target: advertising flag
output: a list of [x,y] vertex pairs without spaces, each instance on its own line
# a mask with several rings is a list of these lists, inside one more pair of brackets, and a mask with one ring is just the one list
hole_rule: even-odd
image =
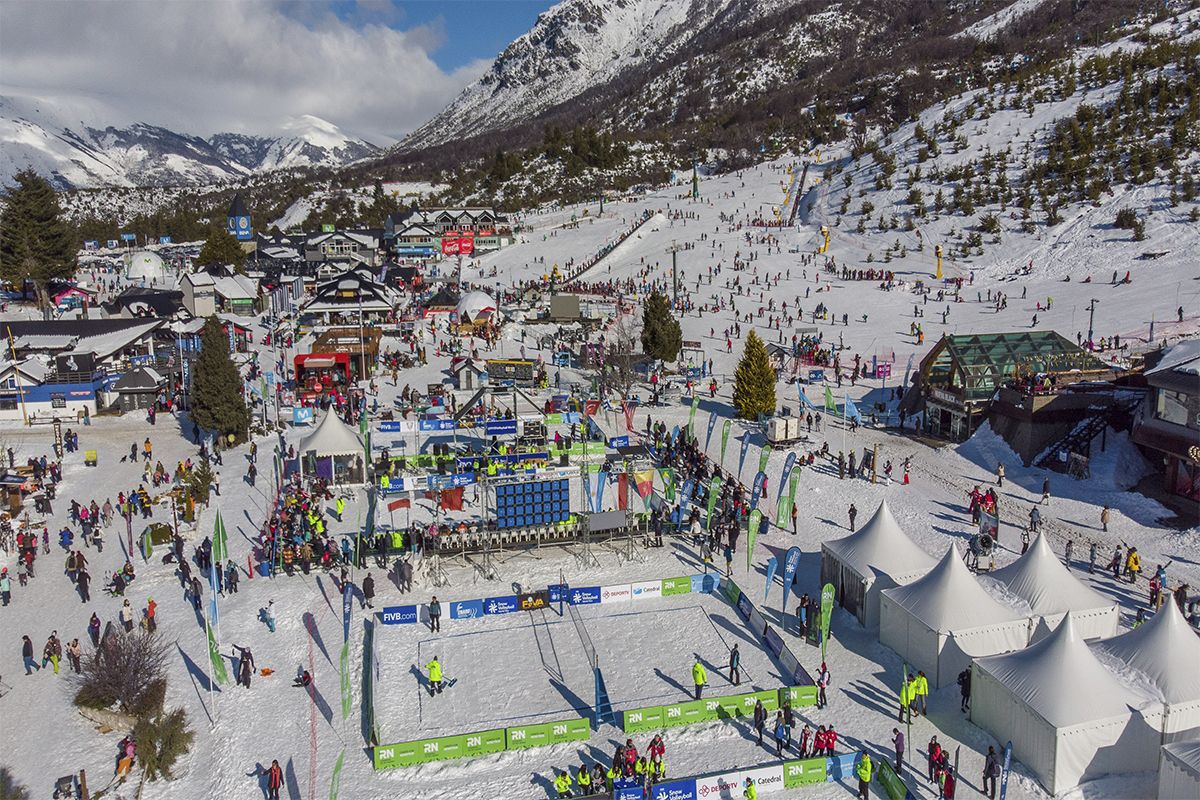
[[351,581],[347,580],[343,588],[343,608],[342,610],[344,643],[349,641],[350,624],[353,605],[354,591],[353,585]]
[[711,529],[713,513],[720,491],[722,483],[722,479],[719,475],[715,475],[711,480],[709,485],[707,502],[706,517],[706,529]]
[[676,493],[673,470],[669,468],[659,468],[660,477],[664,487],[664,491],[665,499],[669,502],[674,502]]
[[458,253],[462,255],[469,256],[473,254],[474,250],[474,231],[466,231],[458,239]]
[[762,514],[757,508],[750,512],[748,519],[747,532],[747,571],[751,569],[752,560],[754,548],[757,537],[759,531]]
[[1006,792],[1011,766],[1011,762],[1013,745],[1010,739],[1004,748],[1003,757],[1002,775],[1000,783],[1000,800],[1006,800]]
[[228,677],[225,665],[218,646],[212,626],[206,626],[211,664],[211,675],[214,682],[220,685],[228,684]]
[[603,500],[604,490],[607,483],[606,477],[603,471],[597,472],[597,482],[596,491],[594,497],[595,503],[594,510],[597,514],[603,509]]
[[695,481],[693,478],[686,479],[681,488],[681,494],[680,503],[681,511],[685,509],[693,501]]
[[755,476],[752,487],[751,508],[756,508],[759,500],[762,487],[766,477],[764,472],[760,471]]
[[459,255],[459,238],[456,233],[448,232],[443,235],[441,243],[442,253],[445,256]]
[[814,410],[820,410],[808,399],[803,387],[799,384],[797,384],[799,393],[799,400],[802,408]]
[[830,386],[825,386],[824,391],[824,399],[825,411],[828,413],[836,413],[836,404]]
[[748,430],[743,436],[741,440],[738,469],[739,478],[746,458],[751,442],[751,435]]
[[331,777],[330,792],[330,800],[338,800],[340,784],[340,779],[344,761],[345,751],[342,749],[335,763]]
[[694,419],[699,406],[700,398],[698,393],[694,393],[689,414],[688,429],[689,438],[694,438]]
[[708,421],[706,434],[705,449],[707,451],[710,445],[712,436],[716,426],[717,419],[718,419],[716,411],[710,412],[710,416]]
[[723,424],[720,454],[720,465],[723,469],[724,460],[731,429],[732,420],[726,419]]
[[826,583],[822,588],[821,596],[820,617],[820,626],[822,637],[822,660],[825,660],[825,653],[826,641],[829,635],[831,616],[834,603],[835,593],[834,586],[830,583]]
[[351,712],[352,702],[352,696],[351,681],[349,665],[349,641],[343,643],[341,650],[339,659],[340,671],[340,680],[342,715],[343,721],[349,718]]
[[[784,467],[781,476],[787,476],[790,474],[796,462],[797,457],[795,452],[789,452],[785,461]],[[780,479],[777,494],[777,504],[783,494],[785,483]]]
[[764,603],[769,596],[769,591],[778,568],[778,557],[772,556],[767,560],[764,593]]
[[759,461],[758,470],[764,473],[768,464],[771,452],[769,447],[763,446],[760,451]]
[[786,552],[785,559],[783,584],[783,596],[781,609],[786,609],[788,598],[794,578],[798,569],[801,558],[801,548],[793,546]]
[[214,563],[220,563],[228,560],[227,535],[219,507],[216,512],[212,542],[211,558]]
[[845,420],[853,419],[860,424],[862,423],[861,415],[855,404],[849,399],[848,394],[844,394],[844,398],[843,415]]

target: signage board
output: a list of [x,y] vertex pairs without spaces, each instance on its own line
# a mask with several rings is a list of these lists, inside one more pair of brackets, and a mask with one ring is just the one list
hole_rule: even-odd
[[412,624],[417,622],[417,605],[407,605],[405,606],[397,606],[385,607],[381,610],[380,615],[382,623],[386,625],[399,624]]
[[663,585],[663,581],[660,580],[656,581],[648,581],[638,582],[631,584],[632,594],[632,599],[637,600],[641,600],[657,598],[662,596]]
[[606,603],[622,601],[629,601],[632,596],[631,584],[622,584],[620,585],[606,586],[601,588],[601,603]]
[[692,583],[690,575],[680,577],[664,579],[660,582],[662,583],[661,592],[662,596],[670,596],[689,593],[692,591]]
[[601,602],[601,587],[596,586],[594,587],[576,587],[571,589],[568,598],[571,605],[582,605],[597,604]]
[[548,590],[536,590],[538,591],[529,592],[518,595],[518,604],[521,611],[533,611],[546,608],[550,603]]
[[450,603],[450,615],[451,619],[475,619],[484,616],[484,605],[482,600],[475,600],[455,601]]
[[487,598],[483,601],[483,607],[485,615],[495,615],[513,613],[519,608],[517,595],[506,596]]

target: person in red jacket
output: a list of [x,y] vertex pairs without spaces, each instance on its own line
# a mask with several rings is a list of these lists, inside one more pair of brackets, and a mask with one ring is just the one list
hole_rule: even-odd
[[279,764],[278,760],[273,760],[270,768],[267,773],[267,778],[268,800],[279,800],[279,793],[283,783],[283,771]]
[[837,740],[837,732],[831,724],[826,731],[826,756],[833,756]]

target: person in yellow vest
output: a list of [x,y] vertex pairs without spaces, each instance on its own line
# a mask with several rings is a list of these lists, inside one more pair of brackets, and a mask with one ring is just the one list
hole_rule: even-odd
[[695,700],[701,699],[702,691],[707,682],[706,670],[698,656],[692,668],[692,674],[695,687]]
[[390,478],[388,474],[384,473],[380,479],[380,486],[382,490],[386,493],[390,486]]
[[859,761],[855,768],[855,771],[859,782],[857,794],[858,800],[868,800],[869,796],[869,787],[872,775],[872,764],[869,754],[862,750]]
[[757,800],[758,795],[756,785],[753,779],[748,777],[745,784],[744,792],[743,792],[745,800]]
[[640,757],[636,762],[634,768],[634,773],[640,782],[644,777],[647,771],[647,765],[645,757]]
[[336,518],[341,523],[346,504],[345,498],[339,496],[336,500],[335,504]]
[[919,708],[919,714],[922,716],[927,716],[927,700],[929,692],[928,681],[927,677],[923,671],[918,671],[915,683],[916,700]]
[[586,765],[581,763],[576,779],[582,795],[585,796],[591,793],[592,777]]
[[614,786],[614,782],[618,775],[620,774],[615,761],[605,772],[605,776],[607,783],[607,790],[612,793]]
[[908,712],[909,722],[911,722],[911,712],[910,703],[913,697],[913,690],[912,681],[902,681],[902,685],[899,694],[899,706],[898,721],[904,722],[905,713]]
[[430,662],[425,665],[428,672],[429,688],[429,692],[431,696],[442,691],[443,671],[436,654]]
[[559,798],[569,798],[571,795],[572,781],[570,775],[565,771],[559,773],[553,781],[554,787],[557,792]]

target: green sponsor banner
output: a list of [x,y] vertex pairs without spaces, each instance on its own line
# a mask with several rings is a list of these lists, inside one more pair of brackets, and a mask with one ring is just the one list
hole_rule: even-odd
[[755,507],[748,516],[747,527],[747,571],[750,572],[752,568],[752,561],[753,553],[758,533],[760,529],[762,517],[762,512]]
[[749,711],[746,710],[745,705],[746,695],[734,695],[714,698],[718,705],[718,714],[720,719],[733,718],[751,713],[754,705],[753,700],[750,701]]
[[736,606],[742,593],[740,589],[732,579],[728,579],[722,583],[727,596],[731,603]]
[[545,420],[546,424],[550,425],[563,424],[563,415],[560,413],[553,413],[545,415]]
[[606,443],[600,442],[583,442],[577,441],[572,443],[571,447],[566,451],[571,455],[584,455],[586,450],[586,455],[594,455],[605,454],[607,447]]
[[506,749],[514,750],[550,745],[550,724],[535,724],[534,725],[514,726],[506,729]]
[[590,738],[590,721],[584,717],[578,717],[573,719],[549,723],[550,744],[556,744],[577,741],[585,741]]
[[780,690],[781,703],[786,700],[793,708],[816,705],[817,702],[818,690],[816,686],[797,686],[795,687],[787,687]]
[[827,759],[823,758],[786,761],[783,766],[784,772],[784,789],[790,789],[812,784],[825,783],[827,775]]
[[690,593],[691,589],[691,580],[690,576],[684,576],[682,577],[670,578],[662,580],[662,596],[668,596]]
[[693,390],[693,397],[690,410],[688,424],[688,430],[689,438],[694,439],[694,419],[699,406],[700,398],[698,388]]
[[746,697],[750,698],[750,707],[752,712],[754,701],[761,700],[765,709],[769,712],[779,710],[780,706],[778,690],[764,690],[757,692],[751,693]]
[[212,668],[210,672],[210,676],[213,681],[219,685],[223,685],[228,683],[228,677],[224,661],[220,653],[218,645],[212,627],[206,624],[210,660]]
[[466,757],[474,757],[504,751],[506,747],[506,729],[496,729],[462,735],[448,736],[375,747],[373,751],[373,764],[375,769],[385,769]]
[[711,529],[712,518],[714,509],[720,493],[722,484],[722,479],[719,475],[715,475],[710,482],[708,491],[706,517],[706,521],[705,525],[706,529]]
[[875,773],[876,781],[882,785],[885,794],[889,800],[904,800],[907,794],[907,788],[903,780],[897,775],[893,766],[886,758],[881,758],[875,764]]
[[709,710],[708,701],[700,700],[663,706],[663,727],[672,727],[689,725],[718,719],[716,708]]
[[623,730],[627,733],[635,733],[664,728],[664,709],[661,705],[625,711],[623,715]]
[[821,596],[820,627],[822,635],[822,660],[825,660],[826,644],[829,633],[831,621],[831,616],[835,598],[835,591],[834,587],[831,583],[827,583],[822,588]]
[[763,446],[760,451],[759,462],[759,471],[765,474],[771,451],[769,447]]

